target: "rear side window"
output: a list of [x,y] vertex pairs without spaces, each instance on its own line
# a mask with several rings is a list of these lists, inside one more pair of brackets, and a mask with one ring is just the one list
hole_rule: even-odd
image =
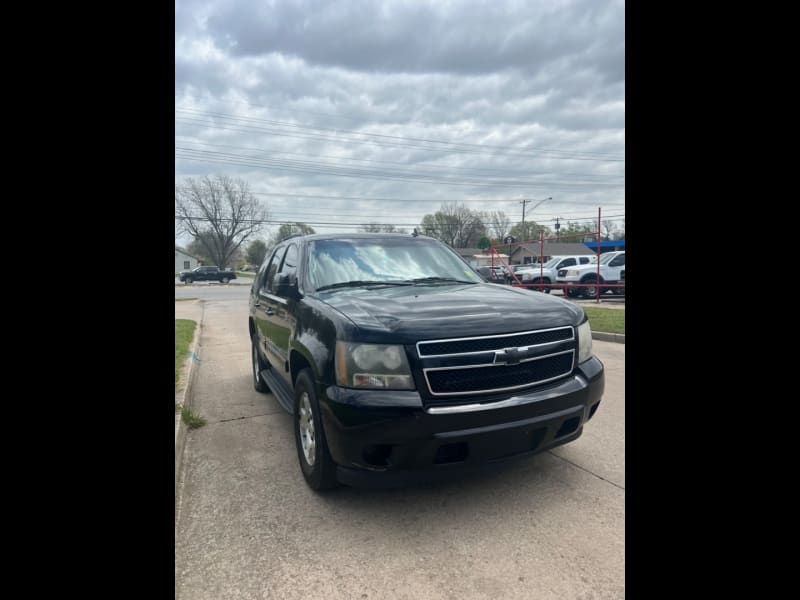
[[272,287],[272,281],[277,271],[277,269],[285,252],[285,246],[280,246],[275,249],[265,269],[260,273],[258,283],[258,289],[261,291],[271,291]]
[[589,257],[580,257],[579,260],[580,264],[588,264],[590,261]]

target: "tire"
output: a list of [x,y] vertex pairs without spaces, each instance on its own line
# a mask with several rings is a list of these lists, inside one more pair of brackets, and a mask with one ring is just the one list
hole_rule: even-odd
[[252,348],[251,353],[251,358],[254,388],[258,392],[263,393],[267,393],[270,391],[268,386],[260,374],[260,371],[267,368],[263,360],[260,356],[257,347],[257,336],[253,336],[251,339],[251,344]]
[[294,413],[293,417],[296,447],[302,473],[308,485],[316,491],[320,491],[337,487],[336,472],[336,465],[330,455],[323,429],[318,400],[316,394],[311,369],[307,368],[300,372],[295,383],[295,390]]
[[[593,285],[592,287],[586,287],[578,288],[578,295],[588,298],[594,298],[596,295],[596,289]],[[596,278],[592,277],[581,281],[581,283],[588,284],[592,284],[596,283]],[[602,296],[603,291],[601,287],[600,292]]]
[[571,288],[571,287],[564,290],[566,291],[566,295],[571,298],[574,298],[578,297],[578,289],[576,288]]
[[224,277],[220,280],[222,284],[226,284],[231,280],[227,277]]
[[543,287],[539,287],[531,288],[537,291],[548,294],[550,293],[550,289],[547,285],[551,282],[547,278],[543,279],[537,278],[531,282],[534,284],[545,284],[541,286]]
[[191,284],[193,280],[192,279],[191,277],[188,277],[184,279],[184,283],[187,284]]

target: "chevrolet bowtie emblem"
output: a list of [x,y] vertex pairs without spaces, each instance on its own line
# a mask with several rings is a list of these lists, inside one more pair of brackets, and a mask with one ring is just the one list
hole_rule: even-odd
[[501,350],[495,352],[494,360],[494,364],[505,364],[512,365],[519,364],[521,360],[528,357],[528,347],[521,348],[508,348]]

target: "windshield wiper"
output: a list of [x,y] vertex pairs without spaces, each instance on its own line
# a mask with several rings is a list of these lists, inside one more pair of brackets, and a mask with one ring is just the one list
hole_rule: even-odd
[[316,288],[316,291],[322,291],[331,289],[351,287],[357,287],[377,285],[400,286],[412,285],[411,283],[402,281],[390,281],[368,280],[357,280],[353,281],[340,282],[323,286]]
[[417,278],[408,280],[414,284],[425,283],[437,283],[441,282],[448,283],[474,284],[478,283],[474,281],[463,280],[447,277],[432,277],[427,277]]

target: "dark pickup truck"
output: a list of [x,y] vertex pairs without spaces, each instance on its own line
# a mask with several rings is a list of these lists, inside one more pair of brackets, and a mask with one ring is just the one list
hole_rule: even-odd
[[236,279],[236,273],[230,270],[221,270],[216,266],[199,266],[192,270],[188,271],[181,271],[179,275],[180,281],[188,284],[194,281],[218,281],[225,284],[231,280]]
[[600,404],[604,388],[604,367],[592,351],[592,332],[582,307],[562,299],[521,288],[489,284],[454,251],[433,238],[396,234],[318,234],[285,239],[269,251],[254,280],[248,302],[253,384],[257,392],[271,392],[293,419],[295,445],[301,471],[310,487],[318,491],[338,484],[388,486],[459,474],[473,467],[494,467],[507,459],[531,455],[577,439]]

